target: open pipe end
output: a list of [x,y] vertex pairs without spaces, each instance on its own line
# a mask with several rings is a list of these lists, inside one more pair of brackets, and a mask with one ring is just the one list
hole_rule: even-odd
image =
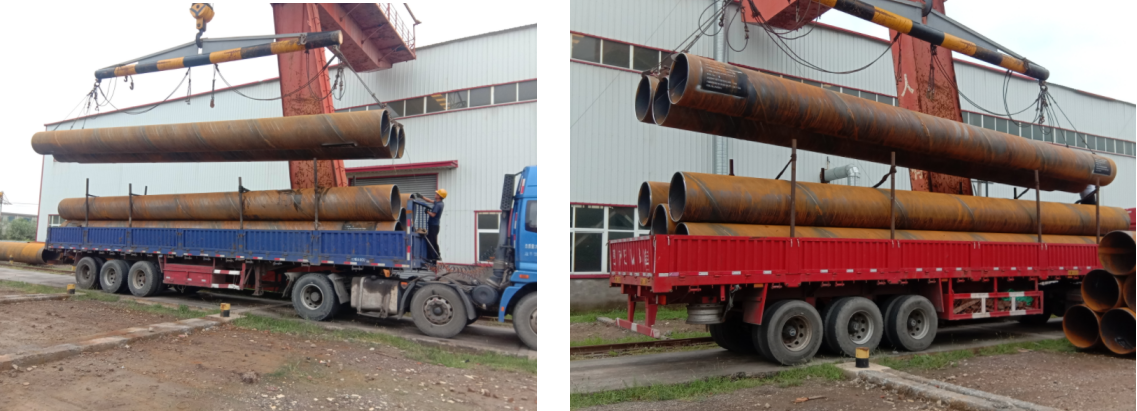
[[1136,302],[1137,296],[1135,296],[1135,284],[1134,275],[1130,275],[1126,277],[1124,288],[1124,299],[1127,305],[1130,309],[1134,309],[1134,303]]
[[397,216],[398,210],[403,209],[402,199],[398,187],[392,184],[390,192],[390,209],[392,213],[392,216]]
[[1119,355],[1126,355],[1133,354],[1137,349],[1137,341],[1135,341],[1135,332],[1137,332],[1137,320],[1132,309],[1128,308],[1119,308],[1108,311],[1101,316],[1100,333],[1102,343],[1112,352]]
[[679,222],[685,211],[685,202],[687,189],[685,185],[686,180],[682,172],[677,172],[673,177],[670,184],[667,203],[672,221]]
[[1063,318],[1063,328],[1066,338],[1077,348],[1081,350],[1087,350],[1098,346],[1101,342],[1099,326],[1100,322],[1100,317],[1095,312],[1085,305],[1075,305],[1067,310]]
[[667,207],[663,204],[658,204],[653,211],[651,222],[651,233],[655,235],[663,235],[674,234],[673,229],[674,225],[667,214]]
[[690,64],[687,56],[684,52],[675,57],[668,77],[669,81],[666,88],[661,85],[661,89],[666,90],[669,98],[672,103],[678,103],[682,97],[687,86],[689,76]]
[[663,78],[659,80],[657,88],[657,92],[653,94],[651,113],[653,122],[658,125],[663,125],[666,119],[670,109],[671,103],[668,97],[667,93],[658,92],[658,90],[665,90],[668,86],[669,82],[668,78]]
[[402,132],[402,128],[401,124],[395,123],[391,129],[391,133],[389,141],[391,143],[387,146],[389,154],[389,158],[393,159],[398,158],[398,153],[401,148],[399,136]]
[[399,125],[398,136],[398,146],[397,155],[394,156],[394,158],[399,159],[403,158],[405,151],[406,146],[405,137],[405,133],[404,129],[402,125]]
[[637,197],[637,211],[639,214],[640,225],[644,226],[648,226],[654,218],[653,214],[655,210],[652,208],[653,202],[651,197],[652,191],[649,182],[643,182],[640,187]]
[[652,106],[654,97],[659,83],[659,79],[655,77],[643,75],[637,87],[635,99],[635,111],[637,119],[641,122],[645,123],[654,124],[654,120],[652,114]]
[[1107,234],[1101,240],[1098,251],[1099,259],[1106,270],[1115,275],[1130,275],[1134,274],[1135,264],[1135,257],[1137,257],[1137,244],[1134,239],[1134,232],[1130,231],[1115,231]]
[[1121,282],[1117,277],[1104,270],[1094,270],[1085,276],[1082,282],[1082,293],[1084,304],[1095,312],[1102,313],[1114,308],[1122,307],[1123,302],[1121,292]]
[[676,227],[675,235],[689,235],[689,231],[687,226],[686,223],[679,223]]
[[381,111],[380,129],[381,137],[381,141],[384,146],[389,146],[390,142],[390,138],[392,130],[393,124],[392,125],[391,110],[389,109],[385,109]]
[[396,221],[397,221],[406,226],[408,225],[406,208],[402,207],[399,211],[398,216]]

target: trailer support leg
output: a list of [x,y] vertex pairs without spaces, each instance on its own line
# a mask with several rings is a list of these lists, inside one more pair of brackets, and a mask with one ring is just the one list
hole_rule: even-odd
[[262,285],[262,277],[265,272],[264,266],[259,265],[254,268],[255,292],[254,290],[253,296],[262,296],[264,293]]
[[793,139],[791,142],[791,160],[790,158],[791,174],[790,201],[790,219],[789,238],[795,238],[796,220],[796,188],[797,144],[797,140]]
[[645,301],[645,325],[648,327],[653,327],[656,320],[656,316],[658,308],[658,304],[656,304],[652,301],[648,300],[650,301]]

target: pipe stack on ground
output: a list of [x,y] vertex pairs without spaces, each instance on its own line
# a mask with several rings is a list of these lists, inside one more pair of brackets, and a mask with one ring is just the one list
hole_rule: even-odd
[[[1094,270],[1083,279],[1081,293],[1084,303],[1070,308],[1066,313],[1063,321],[1066,337],[1075,347],[1085,350],[1102,346],[1115,354],[1126,355],[1134,353],[1137,348],[1137,338],[1135,338],[1135,328],[1137,324],[1131,304],[1133,279],[1132,267],[1128,267],[1129,275],[1119,276],[1105,270]],[[1102,244],[1107,241],[1103,237]]]
[[952,175],[964,176],[1022,187],[1034,187],[1037,170],[1041,189],[1079,193],[1094,184],[1108,185],[1114,180],[1117,170],[1113,160],[1089,153],[969,125],[827,90],[684,53],[676,56],[667,77],[657,78],[646,76],[640,83],[635,100],[637,118],[644,123],[649,116],[657,125],[787,147],[796,139],[799,149],[887,164],[895,151],[898,165]]
[[365,111],[244,120],[73,130],[40,131],[32,137],[32,147],[39,154],[52,155],[56,161],[84,163],[149,163],[324,160],[401,158],[405,150],[405,135],[402,125],[392,120],[392,113],[388,110]]
[[48,261],[56,259],[54,253],[44,249],[45,244],[41,242],[20,242],[0,241],[0,261],[14,262],[28,264],[44,264]]

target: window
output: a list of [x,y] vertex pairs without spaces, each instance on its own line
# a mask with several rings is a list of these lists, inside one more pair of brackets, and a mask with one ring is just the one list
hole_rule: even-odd
[[518,101],[537,100],[537,80],[519,83],[517,83],[517,87]]
[[602,44],[602,64],[625,68],[630,68],[630,50],[631,46],[627,44],[604,40]]
[[973,126],[980,127],[982,127],[982,115],[981,115],[973,113],[969,116],[969,124]]
[[860,97],[860,93],[856,90],[847,88],[842,88],[841,92],[845,94],[850,95],[856,97]]
[[1008,122],[1008,131],[1006,131],[1010,134],[1016,135],[1020,135],[1020,128],[1017,122]]
[[469,107],[478,107],[492,104],[492,93],[490,87],[485,87],[481,88],[470,90],[469,101]]
[[1115,143],[1116,142],[1112,139],[1106,139],[1105,142],[1106,142],[1105,151],[1110,152],[1116,152]]
[[994,130],[995,128],[995,118],[993,117],[984,115],[983,118],[983,123],[982,127],[987,129]]
[[1036,125],[1032,125],[1032,139],[1042,141],[1045,135],[1049,134],[1054,130],[1044,130],[1042,126]]
[[494,104],[502,104],[517,101],[516,95],[517,91],[516,92],[517,87],[516,83],[495,86],[493,91],[494,99]]
[[461,91],[448,93],[447,100],[447,109],[450,110],[466,108],[468,107],[468,90]]
[[63,221],[59,215],[49,215],[49,227],[58,227],[62,226]]
[[418,98],[414,99],[406,100],[406,104],[404,116],[420,115],[424,113],[424,103],[423,98]]
[[575,59],[599,63],[600,61],[600,39],[585,36],[576,34],[571,34],[572,50],[571,57]]
[[1002,132],[1004,133],[1008,132],[1008,121],[1005,119],[1000,118],[996,118],[996,131]]
[[525,227],[526,231],[537,232],[537,200],[528,200],[527,210],[525,218]]
[[660,61],[660,52],[656,50],[639,47],[633,47],[633,56],[632,67],[634,70],[643,71],[650,70],[656,67]]
[[403,115],[405,102],[401,100],[393,102],[387,104],[388,108],[394,111],[395,117],[400,117]]
[[480,212],[476,214],[477,233],[476,236],[477,240],[476,247],[477,247],[478,263],[492,263],[494,255],[499,238],[500,212]]
[[434,94],[426,97],[426,112],[429,113],[439,112],[446,109],[446,94]]
[[570,209],[570,239],[572,244],[571,257],[572,266],[571,273],[600,273],[608,270],[607,244],[611,241],[650,234],[650,228],[638,225],[637,211],[635,207],[572,205]]

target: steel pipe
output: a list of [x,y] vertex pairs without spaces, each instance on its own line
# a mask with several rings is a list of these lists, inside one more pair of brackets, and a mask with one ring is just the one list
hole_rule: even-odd
[[403,158],[405,151],[406,142],[405,141],[405,133],[404,128],[402,124],[396,122],[397,130],[397,137],[396,141],[398,149],[392,149],[391,152],[395,154],[393,154],[392,158],[399,159]]
[[[706,222],[775,225],[788,225],[790,221],[790,181],[685,172],[677,172],[669,185],[668,203],[671,216],[678,222]],[[1017,200],[908,191],[896,191],[896,229],[912,230],[1037,234],[1037,214],[1035,201]],[[798,182],[796,197],[796,224],[819,227],[890,228],[890,190],[827,184]],[[1095,236],[1095,206],[1044,202],[1041,206],[1044,234]],[[1112,207],[1101,207],[1102,227],[1112,230],[1128,228],[1131,220],[1126,210]],[[1129,247],[1130,259],[1134,250]]]
[[1134,275],[1130,275],[1126,277],[1123,288],[1124,289],[1123,294],[1126,305],[1131,309],[1135,309],[1134,304],[1137,303],[1137,295],[1135,295],[1135,284]]
[[1101,336],[1100,329],[1101,319],[1100,315],[1084,305],[1074,305],[1065,312],[1062,323],[1065,336],[1072,345],[1081,350],[1087,350],[1101,346]]
[[[1084,152],[994,131],[818,88],[688,54],[679,54],[668,77],[667,94],[672,105],[752,120],[762,126],[778,125],[783,127],[759,127],[756,131],[776,134],[750,137],[777,141],[784,147],[792,139],[798,139],[802,149],[820,152],[882,163],[881,151],[897,151],[898,165],[953,175],[959,175],[1024,187],[1033,187],[1033,171],[1039,170],[1041,189],[1079,193],[1100,178],[1103,186],[1112,182],[1116,175],[1116,166],[1111,159]],[[818,135],[825,135],[856,143],[839,150],[818,142],[806,144]],[[654,105],[653,109],[658,119],[660,105]]]
[[[133,222],[133,228],[201,229],[236,230],[240,229],[240,221],[202,221],[198,220],[154,221],[136,221]],[[321,220],[318,224],[318,230],[323,231],[405,231],[405,227],[401,221],[325,221]],[[244,230],[278,230],[311,231],[314,225],[314,221],[244,221]],[[88,226],[92,228],[128,228],[127,222],[119,220],[98,220],[89,222]],[[68,221],[66,227],[83,227],[82,221]]]
[[637,119],[644,123],[651,124],[655,124],[652,109],[654,99],[659,86],[660,78],[653,76],[643,75],[637,87],[635,102],[635,111]]
[[1085,305],[1097,313],[1104,313],[1112,309],[1123,307],[1125,303],[1122,293],[1122,279],[1111,274],[1107,271],[1098,269],[1090,272],[1083,278],[1081,286],[1082,296]]
[[1135,331],[1137,331],[1137,318],[1131,308],[1115,308],[1100,316],[1100,331],[1102,343],[1112,352],[1119,355],[1129,355],[1134,353],[1137,348],[1137,341],[1135,341]]
[[[130,198],[126,196],[117,197],[71,198],[62,200],[57,208],[62,219],[84,221],[89,207],[89,220],[127,220],[131,215],[134,221],[153,220],[239,221],[242,216],[245,221],[313,221],[315,216],[316,191],[312,189],[251,191],[244,193],[242,213],[240,196],[235,192],[133,196],[133,213],[129,206]],[[400,193],[395,185],[319,188],[319,217],[333,221],[394,221],[402,205]]]
[[676,234],[678,226],[678,224],[670,218],[669,212],[666,204],[658,204],[653,212],[651,222],[651,233],[658,235]]
[[44,264],[48,261],[55,259],[55,253],[44,249],[45,244],[41,242],[20,242],[0,241],[0,261],[7,261],[28,264]]
[[[789,226],[781,225],[762,225],[703,223],[688,223],[678,223],[675,234],[680,235],[705,236],[724,236],[789,238]],[[896,240],[907,240],[946,241],[1028,243],[1037,243],[1037,236],[1025,234],[931,231],[907,230],[896,230]],[[798,225],[795,233],[797,238],[830,238],[890,240],[890,229],[880,229],[815,227],[805,227]],[[1043,235],[1043,242],[1055,244],[1094,244],[1094,237]]]
[[657,206],[662,204],[666,205],[668,200],[669,183],[663,182],[645,182],[642,183],[637,196],[637,209],[641,226],[650,226],[654,218],[654,213]]
[[256,119],[93,129],[46,131],[36,133],[32,139],[32,147],[39,154],[53,156],[56,161],[86,163],[133,163],[271,161],[361,159],[384,159],[397,157],[400,145],[397,137],[391,146],[392,121],[390,110],[380,110]]
[[[1110,232],[1101,239],[1098,250],[1098,255],[1104,269],[1115,275],[1133,275],[1135,271],[1135,254],[1137,254],[1137,243],[1135,243],[1135,232],[1122,229]],[[1103,229],[1114,230],[1103,223]]]

